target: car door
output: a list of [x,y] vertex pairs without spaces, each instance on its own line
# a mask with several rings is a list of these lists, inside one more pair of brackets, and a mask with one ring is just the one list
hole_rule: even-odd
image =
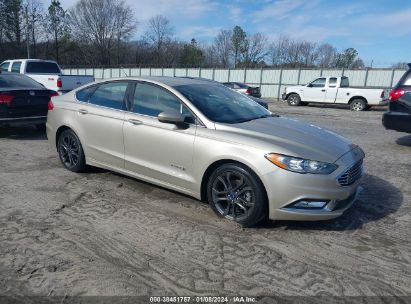
[[[192,173],[193,163],[193,147],[197,125],[194,115],[188,109],[173,93],[159,86],[145,82],[136,82],[133,96],[131,100],[130,111],[126,113],[124,126],[125,164],[125,169],[146,177],[185,189],[193,188],[194,181]],[[186,116],[190,123],[183,127],[179,127],[174,124],[160,122],[157,117],[160,112],[173,111],[178,111]]]
[[313,81],[307,85],[304,89],[304,94],[303,101],[316,102],[324,102],[326,94],[326,89],[325,87],[326,83],[326,79],[324,76]]
[[77,121],[78,134],[84,148],[87,160],[93,162],[116,168],[124,169],[124,154],[123,131],[123,126],[125,114],[125,101],[127,97],[129,82],[125,81],[111,81],[86,88],[77,92],[76,97],[79,103],[76,115]]
[[326,86],[326,91],[325,98],[323,102],[328,103],[334,103],[336,100],[337,90],[337,78],[335,77],[330,77]]

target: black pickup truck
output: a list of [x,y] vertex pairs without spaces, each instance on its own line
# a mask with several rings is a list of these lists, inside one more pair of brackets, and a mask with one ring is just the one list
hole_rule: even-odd
[[383,114],[382,122],[385,128],[398,131],[403,132],[411,133],[411,63],[408,63],[409,68],[401,78],[395,87],[390,91],[389,96],[389,107],[388,111]]
[[47,118],[48,108],[51,97],[58,95],[55,91],[50,90],[46,88],[41,84],[35,81],[29,77],[24,75],[14,73],[0,72],[0,126],[32,124],[39,128],[43,128]]

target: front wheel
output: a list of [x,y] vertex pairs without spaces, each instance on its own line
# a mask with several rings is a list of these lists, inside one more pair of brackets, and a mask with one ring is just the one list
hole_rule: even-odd
[[86,167],[85,158],[81,143],[76,134],[72,130],[68,129],[68,130],[63,131],[60,135],[58,139],[58,146],[57,146],[59,157],[64,167],[69,170],[75,172],[82,172]]
[[301,102],[300,96],[297,94],[290,94],[287,98],[287,102],[289,106],[299,106]]
[[367,104],[363,99],[354,99],[350,104],[350,109],[353,111],[361,111],[366,110],[368,105]]
[[216,169],[210,177],[207,187],[208,200],[212,208],[216,214],[227,219],[232,220],[246,227],[255,225],[267,216],[267,201],[264,187],[259,179],[250,169],[243,165],[235,163],[231,163],[223,165]]

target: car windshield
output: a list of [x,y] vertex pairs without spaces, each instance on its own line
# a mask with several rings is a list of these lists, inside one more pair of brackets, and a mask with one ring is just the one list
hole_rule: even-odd
[[0,76],[0,88],[21,88],[40,89],[44,89],[43,85],[35,81],[29,77],[23,75],[7,74],[3,74],[1,75]]
[[215,122],[232,124],[236,123],[240,123],[261,118],[264,118],[272,116],[271,112],[270,112],[249,98],[222,85],[208,84],[191,84],[177,86],[174,88],[181,93],[209,119]]

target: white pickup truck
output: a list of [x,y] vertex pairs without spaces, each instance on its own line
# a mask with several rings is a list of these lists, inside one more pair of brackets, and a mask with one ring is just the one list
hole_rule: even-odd
[[94,76],[63,75],[63,74],[58,64],[54,61],[34,59],[18,59],[14,60],[9,60],[5,61],[0,64],[0,70],[24,74],[30,77],[44,86],[48,89],[55,91],[61,94],[65,93],[83,85],[94,81]]
[[351,110],[356,111],[360,111],[365,110],[375,105],[383,105],[387,103],[383,98],[384,91],[381,89],[370,89],[349,87],[349,81],[347,77],[319,77],[306,85],[292,86],[286,87],[282,97],[291,106],[305,105],[309,103],[320,103],[341,104],[345,104],[349,105]]

